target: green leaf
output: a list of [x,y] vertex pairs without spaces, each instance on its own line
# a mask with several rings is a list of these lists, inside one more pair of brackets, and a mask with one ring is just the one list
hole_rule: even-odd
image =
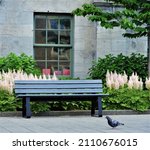
[[[90,21],[99,22],[101,26],[107,28],[105,29],[109,29],[117,26],[118,27],[120,26],[121,28],[126,30],[128,29],[132,30],[132,33],[123,33],[123,36],[131,38],[141,37],[143,36],[147,36],[149,32],[149,30],[147,30],[147,27],[150,23],[150,4],[148,1],[144,0],[104,0],[107,2],[111,2],[112,7],[118,7],[122,6],[122,9],[116,9],[116,11],[113,11],[111,12],[98,6],[99,7],[97,7],[92,4],[85,4],[81,7],[83,8],[78,8],[73,11],[73,14],[78,16],[82,16],[86,17],[87,16]],[[136,29],[140,27],[142,29],[138,30]]]

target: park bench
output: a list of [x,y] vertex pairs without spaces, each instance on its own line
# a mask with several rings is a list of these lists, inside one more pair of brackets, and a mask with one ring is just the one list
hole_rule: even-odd
[[45,100],[54,101],[77,101],[75,100],[82,101],[91,101],[91,115],[94,116],[95,114],[95,109],[98,108],[98,112],[97,116],[102,117],[102,98],[106,96],[108,96],[108,94],[103,94],[102,81],[103,80],[15,80],[15,84],[14,88],[15,92],[17,98],[22,98],[22,105],[23,103],[22,110],[22,116],[26,118],[30,118],[31,116],[30,101],[47,101]]

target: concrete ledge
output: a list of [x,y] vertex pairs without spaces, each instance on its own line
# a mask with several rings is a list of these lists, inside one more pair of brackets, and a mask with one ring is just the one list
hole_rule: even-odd
[[[43,112],[35,114],[32,115],[34,116],[85,116],[90,115],[90,110],[74,110],[72,111],[55,111]],[[103,115],[134,115],[138,114],[136,115],[145,114],[150,114],[150,110],[143,112],[139,112],[131,110],[103,110]],[[15,112],[0,112],[0,117],[17,117],[22,116],[22,112],[21,111],[17,111]]]
[[143,114],[150,114],[150,110],[144,112],[140,112],[131,110],[104,110],[103,113],[103,115],[130,115]]
[[0,112],[0,117],[8,117],[21,116],[22,114],[22,112],[16,111],[18,112],[11,111],[7,111],[9,112]]

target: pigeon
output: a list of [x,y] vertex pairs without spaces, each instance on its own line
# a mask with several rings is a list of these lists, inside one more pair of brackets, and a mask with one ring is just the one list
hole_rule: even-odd
[[114,128],[121,125],[124,125],[124,123],[121,123],[115,120],[113,120],[108,116],[106,116],[106,120],[107,119],[109,125]]

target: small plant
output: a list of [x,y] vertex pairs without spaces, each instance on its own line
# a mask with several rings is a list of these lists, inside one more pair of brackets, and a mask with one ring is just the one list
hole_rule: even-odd
[[112,71],[116,70],[116,72],[120,74],[124,74],[125,71],[127,75],[127,76],[131,76],[133,72],[136,72],[140,78],[144,81],[145,79],[148,75],[148,68],[147,57],[144,57],[146,56],[139,54],[133,53],[129,56],[125,56],[122,54],[120,54],[116,56],[109,54],[111,55],[106,55],[105,58],[99,58],[98,61],[94,62],[93,63],[92,67],[89,70],[89,77],[93,79],[102,79],[105,84],[106,79],[105,77],[108,69],[110,72],[114,72]]
[[112,72],[107,71],[106,78],[106,84],[109,89],[118,89],[122,87],[126,86],[130,89],[138,89],[142,90],[143,88],[143,82],[141,78],[139,79],[138,75],[136,74],[138,73],[131,73],[133,74],[129,77],[129,81],[128,78],[128,77],[125,72],[124,72],[123,76],[122,74],[117,74],[116,71],[114,73]]
[[[106,78],[106,85],[105,92],[107,92],[111,95],[107,98],[103,99],[103,108],[106,109],[129,109],[139,111],[145,111],[150,108],[149,90],[143,90],[143,83],[141,78],[140,80],[137,74],[138,73],[131,73],[133,74],[129,77],[128,78],[125,72],[122,76],[122,74],[117,74],[116,71],[114,73],[112,72],[107,71]],[[150,85],[150,80],[148,79],[146,79],[146,88],[149,89]]]
[[36,113],[49,111],[50,107],[48,103],[42,102],[31,102],[31,108],[32,112],[36,114]]
[[[13,90],[14,86],[14,81],[17,80],[57,80],[57,78],[55,74],[51,77],[49,74],[49,76],[41,75],[39,76],[31,74],[28,74],[20,70],[17,71],[13,70],[9,70],[6,72],[2,71],[1,73],[0,71],[0,111],[13,111],[22,107],[22,103],[21,100],[16,98]],[[33,103],[31,104],[33,112],[35,112],[35,113],[48,110],[49,106],[49,104],[44,103],[38,104],[40,103]]]
[[2,88],[0,88],[0,111],[4,112],[5,111],[15,111],[16,109],[16,100],[14,95],[7,90],[6,90]]
[[0,88],[4,89],[10,92],[11,93],[13,93],[14,81],[17,80],[58,80],[58,79],[55,74],[54,72],[54,75],[52,77],[49,75],[45,76],[47,75],[41,75],[39,76],[31,74],[28,74],[20,70],[16,71],[15,70],[11,71],[13,70],[8,70],[8,72],[3,72],[5,71],[0,72]]
[[113,89],[119,89],[120,87],[124,87],[125,85],[126,83],[127,85],[128,79],[128,78],[125,72],[124,72],[123,76],[122,74],[117,74],[116,71],[114,73],[112,72],[107,71],[106,78],[106,84],[108,88]]
[[145,110],[150,109],[150,105],[149,94],[148,90],[131,89],[124,87],[125,88],[115,89],[110,89],[112,90],[105,88],[106,92],[110,94],[110,96],[106,98],[103,99],[103,109],[108,109],[106,110],[113,109],[111,110],[124,109],[128,109],[138,111],[147,111]]
[[148,78],[146,78],[145,85],[146,83],[146,87],[149,91],[150,89],[150,77]]
[[34,74],[39,75],[40,75],[41,72],[40,71],[37,67],[36,64],[35,60],[31,57],[33,56],[27,56],[27,55],[23,53],[19,55],[13,54],[15,53],[11,53],[5,57],[1,57],[0,60],[0,71],[3,71],[8,72],[9,70],[13,70],[17,71],[19,70],[23,70],[25,73],[30,74],[30,73],[36,75]]
[[91,103],[88,101],[70,101],[72,102],[64,101],[58,101],[60,102],[55,101],[54,102],[50,102],[50,110],[55,110],[53,111],[60,110],[58,111],[63,110],[65,111],[70,110],[89,110],[91,106]]

